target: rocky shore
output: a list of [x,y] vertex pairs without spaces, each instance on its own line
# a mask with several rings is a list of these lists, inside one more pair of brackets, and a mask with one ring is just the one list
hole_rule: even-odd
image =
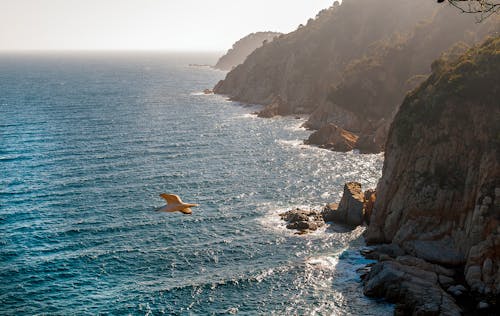
[[440,59],[433,64],[433,73],[419,88],[406,97],[389,130],[382,176],[375,191],[370,190],[363,193],[358,183],[345,184],[343,197],[338,206],[326,206],[322,213],[323,220],[352,225],[369,224],[364,234],[367,244],[376,245],[361,252],[368,258],[378,260],[364,275],[364,292],[367,296],[384,298],[397,304],[395,315],[500,315],[500,86],[498,82],[500,71],[500,37],[489,39],[480,46],[474,47],[457,59]]
[[[395,304],[395,315],[498,315],[498,295],[480,295],[474,285],[482,278],[481,271],[477,276],[478,280],[474,280],[474,275],[464,276],[464,266],[449,264],[440,264],[420,258],[419,256],[408,252],[395,243],[365,247],[359,251],[368,259],[379,261],[359,271],[363,282],[365,296],[384,299]],[[333,203],[326,205],[321,211],[294,209],[280,214],[281,219],[287,222],[286,228],[297,231],[297,236],[315,231],[330,222],[353,228],[362,225],[370,225],[370,220],[376,200],[376,191],[371,189],[363,192],[359,183],[351,182],[345,184],[343,196],[339,204]],[[492,279],[493,262],[490,258],[482,267]]]

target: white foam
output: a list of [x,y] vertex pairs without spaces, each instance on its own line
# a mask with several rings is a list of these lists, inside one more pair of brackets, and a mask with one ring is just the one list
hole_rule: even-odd
[[305,147],[307,146],[303,144],[303,140],[298,139],[292,140],[287,140],[280,139],[276,140],[276,142],[281,145],[288,147]]
[[306,129],[303,125],[305,122],[306,121],[301,119],[296,121],[298,122],[298,123],[288,126],[285,127],[285,130],[294,131],[306,131]]
[[324,256],[314,257],[306,259],[306,265],[315,269],[331,270],[335,270],[336,267],[339,261],[339,259],[338,255],[334,256]]
[[195,96],[212,96],[216,94],[212,93],[206,93],[202,91],[197,91],[199,92],[194,92],[190,93],[190,95]]

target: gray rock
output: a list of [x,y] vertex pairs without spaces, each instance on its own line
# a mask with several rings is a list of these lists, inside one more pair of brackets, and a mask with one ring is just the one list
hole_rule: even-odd
[[425,271],[413,266],[407,266],[395,261],[380,262],[373,266],[370,272],[365,279],[364,288],[365,295],[373,297],[385,297],[388,301],[396,303],[396,314],[413,315],[461,315],[462,311],[455,301],[449,294],[442,290],[437,282],[437,278],[435,274],[431,272]]
[[448,293],[452,294],[453,296],[458,297],[464,295],[467,291],[467,289],[462,285],[453,285],[455,286],[451,286],[447,289]]

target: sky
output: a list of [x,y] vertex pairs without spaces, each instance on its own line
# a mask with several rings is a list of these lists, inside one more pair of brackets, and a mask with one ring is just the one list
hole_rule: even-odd
[[258,31],[278,31],[286,33],[295,30],[299,24],[304,23],[323,9],[332,5],[334,0],[305,0],[301,1],[279,0],[214,0],[210,1],[194,0],[0,0],[0,51],[11,50],[158,50],[181,51],[225,51],[237,40],[250,33]]

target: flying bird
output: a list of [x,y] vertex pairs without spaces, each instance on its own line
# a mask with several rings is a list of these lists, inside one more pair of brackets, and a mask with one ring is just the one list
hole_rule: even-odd
[[171,194],[167,194],[164,193],[159,196],[166,200],[167,204],[163,207],[162,207],[156,210],[162,212],[177,212],[177,211],[181,212],[185,214],[192,214],[191,206],[192,207],[200,206],[197,204],[184,203],[178,195]]

